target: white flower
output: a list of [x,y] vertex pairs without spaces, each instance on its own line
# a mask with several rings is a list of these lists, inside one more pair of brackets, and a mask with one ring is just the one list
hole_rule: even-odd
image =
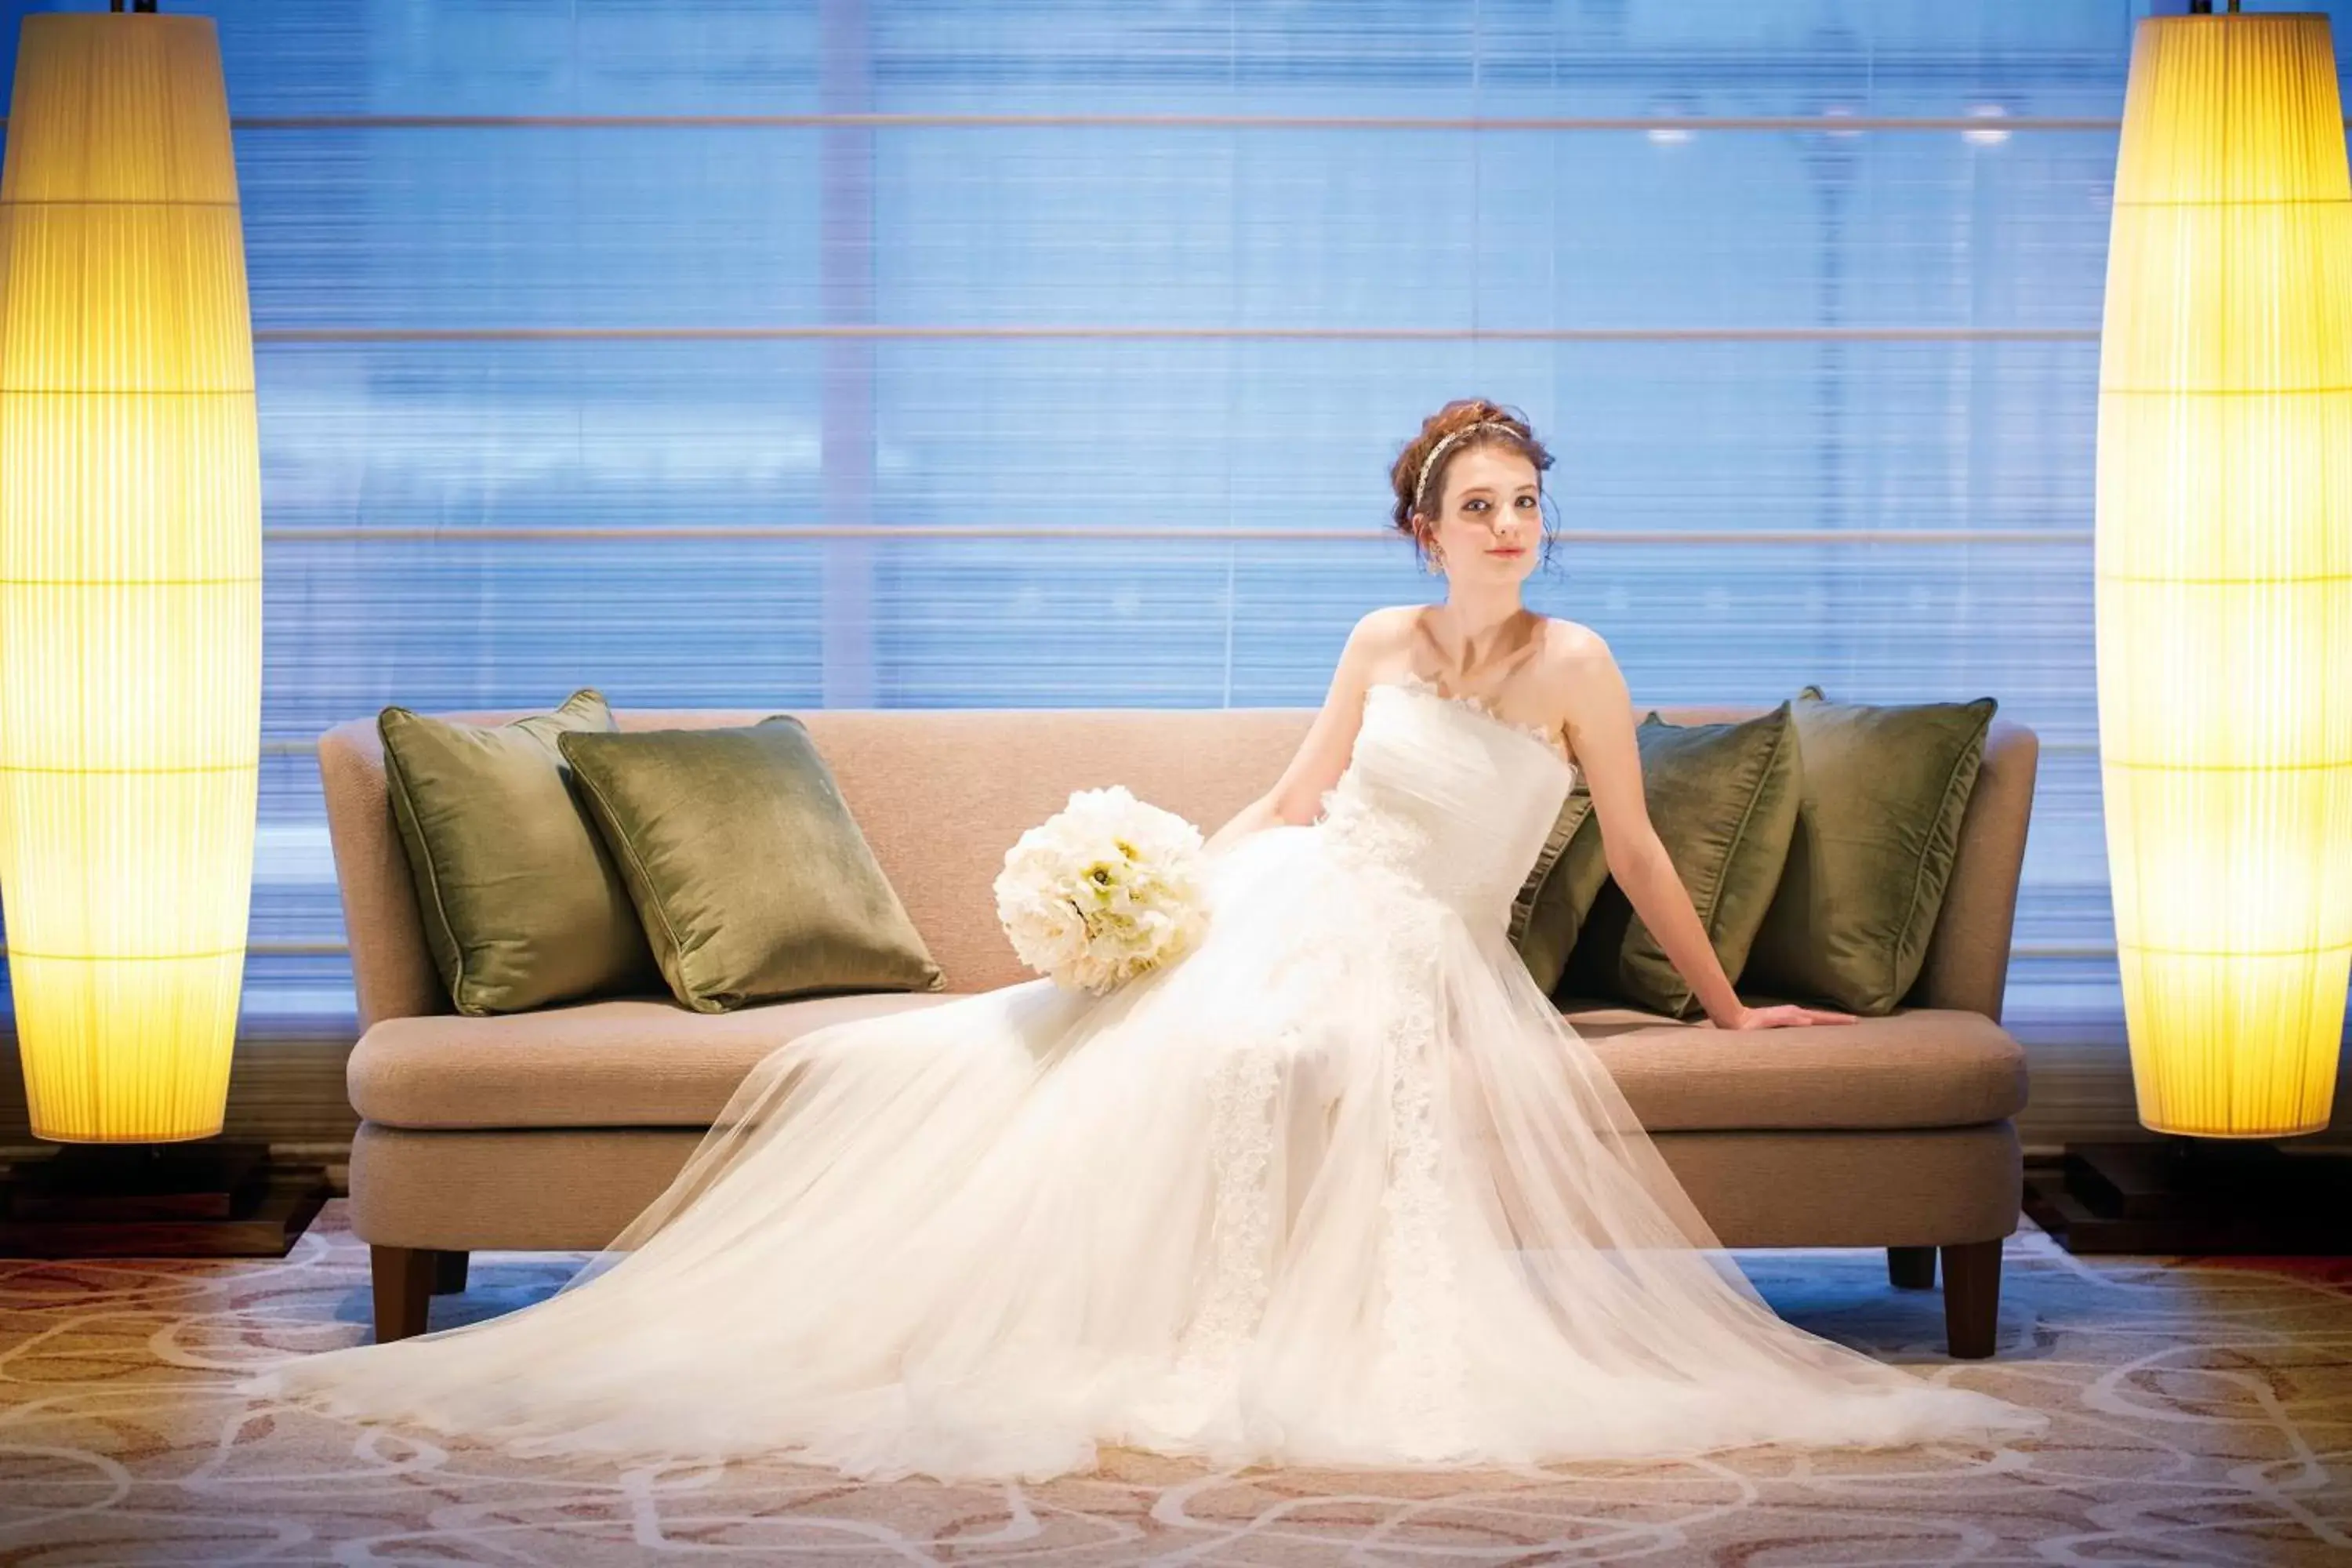
[[1100,994],[1192,948],[1206,926],[1207,911],[1200,882],[1203,842],[1198,828],[1178,815],[1137,800],[1124,785],[1072,792],[1065,809],[1027,830],[1007,852],[993,888],[1001,923],[1024,963],[1066,986]]

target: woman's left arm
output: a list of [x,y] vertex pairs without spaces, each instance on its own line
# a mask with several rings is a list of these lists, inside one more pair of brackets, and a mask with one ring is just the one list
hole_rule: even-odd
[[1851,1016],[1800,1007],[1749,1008],[1738,997],[1695,909],[1694,902],[1648,816],[1628,687],[1606,644],[1598,635],[1584,629],[1567,652],[1568,721],[1571,742],[1598,819],[1609,871],[1716,1026],[1727,1029],[1851,1021]]

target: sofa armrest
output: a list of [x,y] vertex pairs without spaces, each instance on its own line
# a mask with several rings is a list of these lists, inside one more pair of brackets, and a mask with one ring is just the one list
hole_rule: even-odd
[[347,721],[320,734],[317,755],[350,954],[361,1034],[383,1018],[446,1014],[454,1010],[430,955],[406,860],[389,803],[380,737],[373,719]]

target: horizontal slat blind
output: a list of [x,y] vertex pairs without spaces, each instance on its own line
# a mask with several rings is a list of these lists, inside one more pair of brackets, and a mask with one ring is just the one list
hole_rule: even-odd
[[246,0],[221,7],[257,332],[267,529],[267,733],[247,1026],[256,1035],[349,1023],[352,999],[310,741],[329,724],[383,707],[543,706],[588,683],[629,706],[1311,705],[1356,615],[1434,592],[1383,524],[1387,460],[1430,408],[1467,393],[1518,404],[1554,441],[1560,545],[1529,602],[1602,630],[1643,701],[1774,701],[1812,680],[1842,699],[1901,701],[1991,695],[2045,740],[2010,1005],[2021,1029],[2120,1039],[2095,752],[2089,541],[2098,331],[2115,137],[2136,5],[1595,0],[888,4],[880,0]]

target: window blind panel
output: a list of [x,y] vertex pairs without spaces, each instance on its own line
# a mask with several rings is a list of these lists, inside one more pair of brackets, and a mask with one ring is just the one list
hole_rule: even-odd
[[[1643,133],[1075,128],[888,129],[869,133],[878,233],[871,266],[885,322],[907,325],[1695,331],[1816,325],[1885,330],[2095,330],[2104,243],[2113,132],[2053,132],[1983,146],[1958,136],[1844,138],[1814,132],[1706,132],[1663,143]],[[817,219],[825,132],[792,128],[346,129],[246,135],[239,162],[257,321],[278,331],[805,327],[825,321]],[[1659,267],[1669,257],[1681,288],[1662,290]]]
[[[1816,326],[1895,331],[2097,331],[2116,132],[2048,132],[1984,142],[1962,134],[1691,132],[1666,140],[1646,132],[1550,133],[1518,155],[1490,156],[1479,168],[1483,216],[1499,222],[1550,187],[1559,211],[1549,293],[1559,323],[1672,330]],[[1505,300],[1488,299],[1481,321],[1505,321]]]
[[[1526,598],[1538,608],[1590,624],[1609,638],[1638,703],[1774,702],[1812,681],[1842,699],[1874,701],[1969,698],[1990,693],[2051,741],[2095,733],[2089,693],[2078,691],[2090,658],[2090,627],[2052,578],[2072,576],[2087,592],[2089,552],[1971,548],[1845,549],[1830,561],[1789,561],[1787,552],[1758,546],[1657,547],[1568,543],[1556,547],[1551,563],[1530,580]],[[1340,547],[1234,546],[1234,701],[1315,700],[1347,627],[1365,605],[1424,601],[1431,595],[1402,541],[1366,548],[1387,563],[1349,571],[1336,562]],[[1284,697],[1309,686],[1314,698]]]
[[818,195],[820,132],[789,127],[633,129],[504,125],[489,128],[353,128],[244,132],[238,138],[238,167],[256,325],[267,331],[719,328],[821,321]]
[[[2021,115],[2113,116],[2121,99],[2131,22],[2146,6],[2125,1],[1793,0],[1766,6],[1722,0],[1481,0],[1475,5],[1432,7],[1409,0],[1318,0],[1315,3],[968,4],[961,0],[866,6],[878,108],[939,112],[1039,106],[1119,112],[1307,112],[1340,102],[1348,112],[1796,115],[1846,109],[1859,114],[1960,115],[1990,103]],[[216,9],[235,107],[240,114],[718,114],[809,112],[819,105],[822,29],[817,0],[241,0]],[[8,9],[103,9],[93,0],[60,0]],[[0,44],[0,80],[14,75],[14,29]]]
[[[256,353],[268,529],[492,530],[522,527],[643,527],[814,521],[823,517],[821,475],[824,347],[809,342],[480,342],[266,344]],[[389,577],[379,589],[402,592]]]
[[[2022,531],[2084,538],[2095,425],[2096,343],[1598,343],[991,341],[940,339],[869,344],[855,362],[857,382],[883,410],[872,445],[870,518],[877,525],[1254,527],[1359,530],[1386,526],[1388,463],[1427,408],[1470,387],[1492,388],[1527,406],[1559,458],[1549,483],[1564,527],[1608,530]],[[281,344],[258,355],[268,523],[274,531],[757,526],[824,521],[824,344],[782,342]]]
[[[534,542],[436,541],[269,546],[265,724],[271,741],[301,745],[329,725],[396,701],[422,709],[551,703],[584,683],[635,707],[805,701],[823,690],[827,657],[849,661],[851,621],[828,616],[825,574],[859,572],[872,609],[861,648],[877,700],[894,706],[1317,702],[1347,626],[1371,605],[1424,601],[1432,591],[1401,539],[1332,542],[1017,539],[801,540],[786,537],[680,542],[635,539],[579,542],[562,551]],[[1992,694],[2054,744],[2093,737],[2089,626],[2074,599],[2088,588],[2088,551],[1945,546],[1796,551],[1753,545],[1648,546],[1566,542],[1528,586],[1529,604],[1602,628],[1642,702],[1772,701],[1811,680],[1856,700]]]
[[1052,5],[978,8],[937,0],[877,12],[876,57],[893,68],[883,83],[928,107],[982,108],[1022,94],[1052,93],[1056,100],[1138,112],[1194,107],[1222,89],[1236,110],[1272,101],[1288,112],[1394,112],[1401,94],[1421,113],[1560,112],[1565,91],[1580,114],[1657,114],[1661,96],[1706,113],[1818,113],[1834,105],[1878,112],[1957,113],[1993,94],[2026,100],[2040,112],[2087,103],[2112,114],[2124,79],[2117,39],[2132,15],[2121,0],[2071,0],[2016,9],[1987,5],[1795,3],[1771,5],[1585,4],[1573,0],[1488,0],[1455,6],[1334,0],[1290,5],[1097,6],[1076,0]]
[[1425,414],[1447,397],[1483,389],[1524,405],[1559,458],[1549,482],[1563,526],[1605,530],[2025,530],[2074,540],[2089,529],[2097,359],[2096,342],[1517,342],[1464,339],[1448,342],[970,340],[891,341],[874,349],[876,397],[887,414],[877,456],[877,516],[897,521],[1109,526],[1142,522],[1355,529],[1386,526],[1389,463]]
[[1961,342],[1582,344],[1562,354],[1554,383],[1553,423],[1563,434],[1562,508],[1588,527],[2011,532],[2084,540],[2090,526],[2097,361],[2096,343]]
[[612,700],[639,706],[720,706],[813,696],[820,690],[825,546],[796,543],[688,547],[651,541],[554,545],[444,540],[268,545],[265,559],[265,733],[297,741],[394,701],[420,710],[553,705],[580,686],[599,686]]
[[[809,112],[817,109],[820,30],[815,0],[237,0],[215,6],[234,112],[250,116],[687,114]],[[86,3],[37,8],[104,9]]]
[[1580,132],[1083,126],[1042,128],[897,127],[873,132],[877,306],[886,321],[916,324],[1512,331],[1539,328],[1688,332],[1722,329],[2096,332],[2116,132],[2054,132],[1982,143],[1964,133],[1843,135],[1814,132]]
[[1656,113],[1660,96],[1687,101],[1686,112],[1806,114],[1838,106],[1873,114],[1949,115],[1991,101],[2036,114],[2113,113],[2125,79],[2116,35],[2127,26],[2132,8],[2117,0],[2044,0],[2029,7],[1931,0],[1873,0],[1868,4],[1550,6],[1549,37],[1521,22],[1480,63],[1486,91],[1540,90],[1560,80],[1575,85],[1579,102],[1620,114]]

